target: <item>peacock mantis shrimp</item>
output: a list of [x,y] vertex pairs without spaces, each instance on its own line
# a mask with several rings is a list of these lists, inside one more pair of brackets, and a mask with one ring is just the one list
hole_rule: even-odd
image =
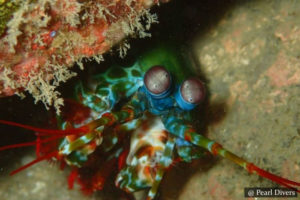
[[[149,189],[147,200],[155,199],[159,185],[166,171],[178,162],[189,162],[200,157],[206,152],[226,158],[241,166],[249,172],[271,180],[283,186],[290,188],[299,187],[300,183],[289,180],[270,173],[243,159],[225,149],[218,143],[203,136],[191,125],[192,119],[192,112],[197,112],[197,107],[205,98],[205,86],[199,79],[195,77],[180,53],[166,45],[161,45],[146,52],[131,66],[126,68],[118,66],[113,66],[103,73],[93,77],[89,84],[78,83],[75,89],[74,98],[66,100],[66,111],[56,118],[59,130],[43,129],[4,120],[0,120],[0,123],[24,128],[35,131],[37,137],[36,141],[0,147],[0,151],[15,148],[27,146],[36,146],[37,158],[29,163],[12,172],[11,176],[43,160],[52,159],[59,161],[72,167],[72,171],[68,179],[70,189],[77,180],[85,194],[102,189],[106,179],[115,175],[115,185],[129,194],[139,190]],[[114,170],[118,172],[114,174]]]

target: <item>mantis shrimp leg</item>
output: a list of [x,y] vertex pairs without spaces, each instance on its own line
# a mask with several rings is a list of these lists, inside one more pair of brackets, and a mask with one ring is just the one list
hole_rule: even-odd
[[[214,155],[219,155],[232,161],[245,169],[250,173],[255,173],[260,176],[268,179],[275,182],[288,188],[293,188],[300,185],[300,183],[289,180],[278,176],[264,170],[249,162],[229,151],[223,148],[222,145],[199,134],[192,128],[184,124],[182,120],[177,119],[173,117],[164,117],[163,121],[166,128],[169,132],[195,145],[204,148],[210,152]],[[298,189],[297,192],[300,192]]]
[[173,162],[173,154],[175,143],[175,142],[174,138],[170,137],[169,138],[166,144],[164,153],[160,160],[159,165],[160,166],[158,170],[154,179],[154,181],[151,188],[148,193],[147,200],[151,200],[155,198],[159,185],[163,177],[166,170]]

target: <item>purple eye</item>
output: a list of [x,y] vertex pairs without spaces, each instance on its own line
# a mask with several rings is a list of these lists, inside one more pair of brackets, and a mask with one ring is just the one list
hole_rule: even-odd
[[169,93],[171,86],[172,81],[171,78],[170,73],[162,66],[153,66],[145,73],[144,78],[144,84],[147,90],[153,97],[158,98],[162,98],[169,94]]
[[198,104],[202,102],[205,97],[205,88],[203,84],[199,79],[195,78],[189,78],[182,83],[180,90],[181,95],[184,100],[189,103],[194,104]]

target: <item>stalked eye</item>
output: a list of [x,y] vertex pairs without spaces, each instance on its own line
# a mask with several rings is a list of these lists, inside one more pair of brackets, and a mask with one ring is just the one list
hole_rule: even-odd
[[205,88],[203,84],[199,79],[195,78],[189,78],[182,83],[175,95],[175,97],[176,101],[181,109],[186,110],[191,110],[195,108],[197,104],[201,103],[204,100],[205,96]]
[[155,98],[162,98],[168,95],[171,87],[172,80],[169,72],[162,66],[153,66],[145,73],[144,78],[144,84],[148,92]]
[[203,84],[199,79],[195,78],[191,78],[184,81],[181,86],[180,91],[182,98],[189,103],[194,104],[198,104],[202,102],[205,97],[205,88]]

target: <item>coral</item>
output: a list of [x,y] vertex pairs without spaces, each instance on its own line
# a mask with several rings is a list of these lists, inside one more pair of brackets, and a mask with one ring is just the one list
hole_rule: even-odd
[[[53,105],[59,114],[60,106],[64,104],[59,93],[55,88],[77,74],[69,70],[76,63],[83,70],[82,58],[92,58],[99,62],[103,60],[102,55],[114,45],[122,41],[126,36],[133,35],[141,38],[150,36],[149,30],[152,23],[158,23],[156,15],[150,13],[149,8],[155,4],[159,4],[159,0],[25,0],[0,0],[0,35],[2,33],[0,40],[0,96],[9,96],[14,94],[23,95],[24,90],[32,94],[36,101],[41,101],[45,104],[46,108]],[[126,41],[120,45],[119,52],[122,58],[130,46]]]
[[6,27],[6,25],[14,11],[18,8],[18,4],[15,4],[17,3],[6,0],[0,0],[0,35],[2,35],[3,34]]

